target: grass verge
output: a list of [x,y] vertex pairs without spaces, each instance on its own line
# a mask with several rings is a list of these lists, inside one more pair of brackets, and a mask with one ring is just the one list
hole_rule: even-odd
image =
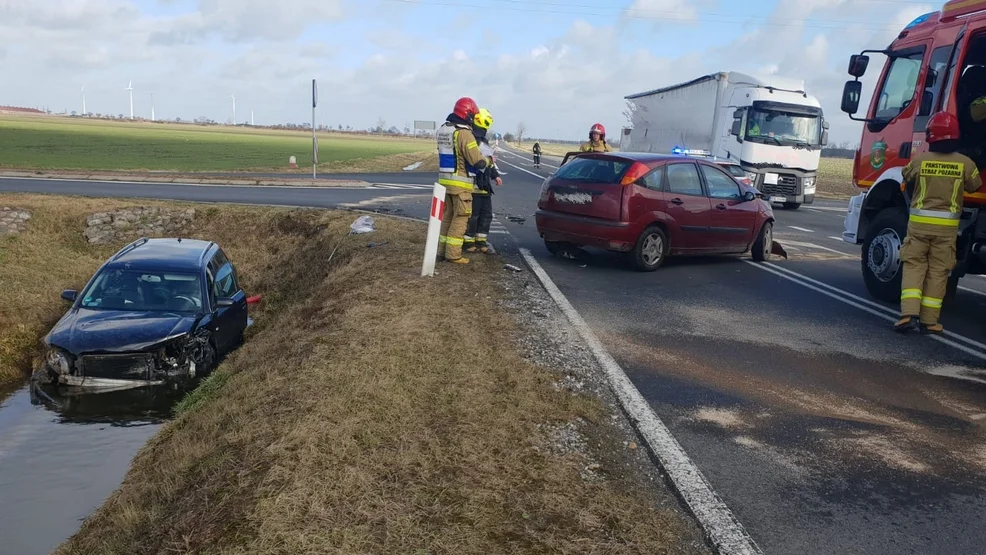
[[[687,553],[708,551],[681,543],[691,524],[675,507],[659,507],[639,488],[608,479],[585,479],[576,460],[544,448],[550,441],[544,427],[584,418],[599,431],[593,444],[608,450],[610,418],[601,402],[554,387],[555,374],[522,359],[516,342],[522,331],[498,303],[500,263],[491,258],[463,268],[442,266],[436,279],[417,278],[424,228],[416,223],[378,218],[374,235],[346,237],[330,263],[327,256],[345,236],[353,213],[222,207],[213,212],[196,233],[226,243],[251,293],[263,293],[265,309],[247,342],[178,407],[177,416],[139,452],[123,484],[57,552],[62,554],[195,552],[220,554],[315,553]],[[43,203],[33,197],[18,204]],[[368,249],[368,242],[388,244]]]
[[[40,116],[0,116],[0,168],[11,169],[68,170],[104,170],[202,172],[288,171],[289,156],[295,156],[300,173],[310,172],[312,162],[311,133],[269,130],[246,127],[219,127]],[[433,139],[423,139],[331,133],[319,133],[319,170],[323,172],[373,172],[396,171],[414,163],[437,158]]]

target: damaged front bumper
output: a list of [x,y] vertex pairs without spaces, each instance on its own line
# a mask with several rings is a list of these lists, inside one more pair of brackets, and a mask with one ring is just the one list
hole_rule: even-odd
[[139,350],[125,350],[109,353],[84,353],[80,356],[75,356],[57,347],[50,346],[41,371],[35,374],[41,383],[55,383],[63,386],[104,391],[111,391],[169,384],[178,384],[195,378],[199,370],[212,363],[212,350],[206,335],[190,336],[183,334]]

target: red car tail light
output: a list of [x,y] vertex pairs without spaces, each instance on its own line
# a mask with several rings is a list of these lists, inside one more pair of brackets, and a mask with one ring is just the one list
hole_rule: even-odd
[[649,167],[639,162],[635,162],[629,169],[623,177],[620,184],[623,186],[631,185],[650,171]]

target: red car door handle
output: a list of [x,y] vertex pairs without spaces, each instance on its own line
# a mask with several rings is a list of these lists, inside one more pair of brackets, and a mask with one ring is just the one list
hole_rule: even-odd
[[719,204],[715,207],[719,210],[724,211],[727,209],[726,205],[722,204]]
[[675,198],[670,201],[672,204],[679,205],[683,204],[683,201],[679,198]]

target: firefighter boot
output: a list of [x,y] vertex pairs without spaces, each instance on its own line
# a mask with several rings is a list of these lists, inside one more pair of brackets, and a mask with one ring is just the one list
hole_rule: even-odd
[[916,330],[918,327],[918,317],[916,316],[904,315],[894,325],[894,331],[901,333],[905,333]]
[[921,323],[921,334],[929,334],[938,335],[944,332],[943,326],[939,323],[931,324],[925,324]]

